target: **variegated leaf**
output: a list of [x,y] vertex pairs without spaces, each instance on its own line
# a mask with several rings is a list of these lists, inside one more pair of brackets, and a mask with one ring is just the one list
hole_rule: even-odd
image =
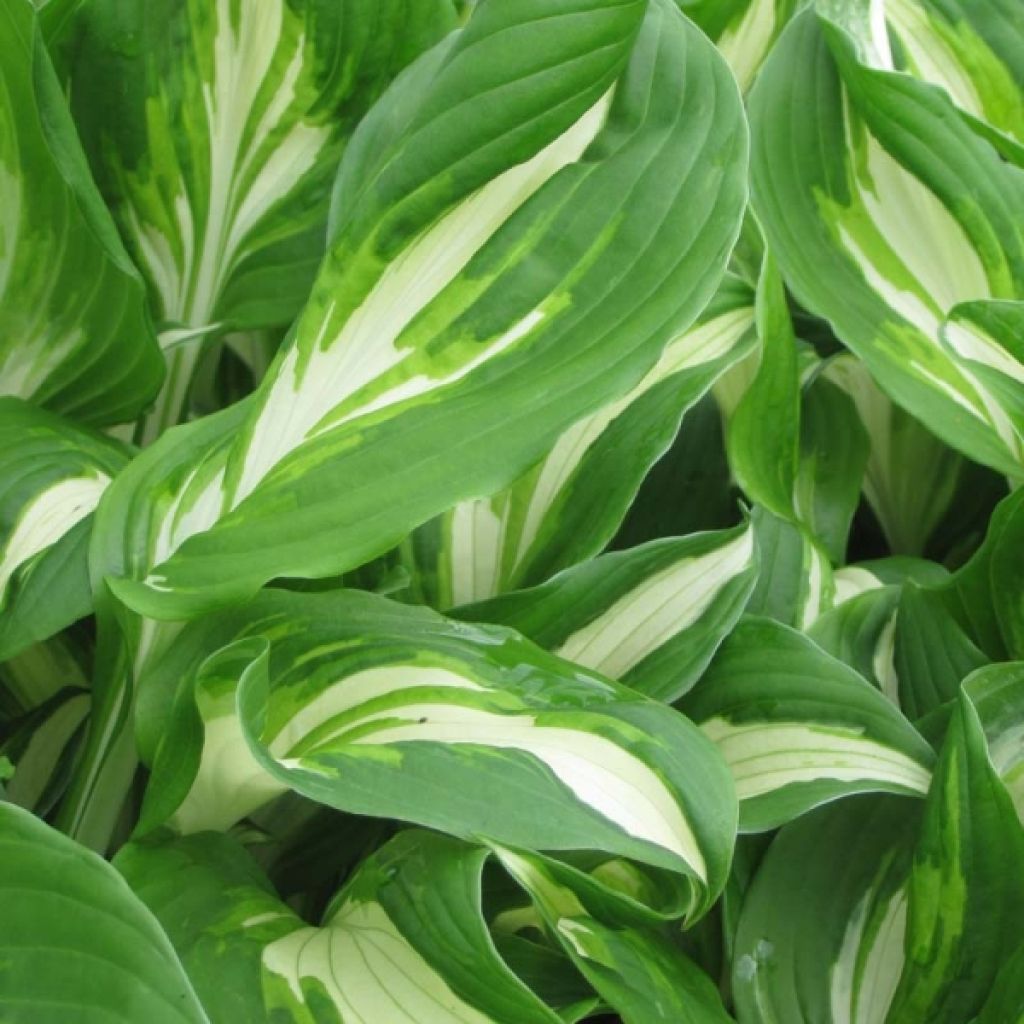
[[370,594],[343,591],[330,594],[264,593],[243,611],[214,616],[185,629],[167,655],[141,680],[140,711],[147,732],[163,722],[140,828],[145,832],[168,820],[183,833],[227,827],[288,789],[338,809],[414,822],[467,838],[481,835],[537,850],[598,850],[664,868],[690,880],[689,913],[696,918],[706,910],[725,881],[734,833],[735,806],[728,770],[710,743],[680,713],[544,652],[509,630],[450,622],[425,609],[410,608]]
[[721,57],[669,1],[576,0],[553,11],[538,0],[483,0],[463,29],[412,65],[360,124],[341,166],[332,243],[306,308],[250,408],[246,422],[170,503],[170,516],[155,515],[145,545],[133,544],[124,557],[133,578],[117,584],[118,595],[143,615],[178,620],[239,599],[276,576],[322,577],[359,566],[456,501],[496,491],[520,475],[577,419],[633,387],[708,301],[721,276],[743,207],[745,136],[739,97]]
[[978,713],[966,692],[962,692],[953,712],[928,796],[909,880],[904,968],[885,1024],[916,1024],[923,1020],[970,1020],[981,1009],[997,973],[1001,957],[1008,953],[1024,911],[1024,874],[1010,866],[1024,864],[1024,828],[990,759]]
[[92,603],[87,567],[87,548],[92,515],[107,485],[128,461],[131,453],[120,444],[17,398],[0,398],[0,660],[4,660],[89,613]]
[[737,279],[729,277],[694,326],[667,345],[657,363],[630,392],[572,424],[539,463],[504,491],[489,497],[463,502],[416,532],[403,546],[403,552],[417,578],[418,591],[434,606],[443,608],[480,601],[508,591],[542,583],[559,571],[594,556],[607,544],[621,524],[649,467],[663,454],[677,432],[684,413],[704,395],[716,378],[751,350],[753,313],[751,291]]
[[119,854],[115,864],[161,922],[175,946],[213,1024],[266,1020],[304,1024],[321,1019],[370,1024],[552,1024],[563,1019],[533,994],[499,957],[488,932],[481,908],[481,874],[488,851],[435,834],[407,830],[366,860],[329,906],[319,927],[307,925],[276,895],[252,858],[230,837],[207,834],[156,843],[132,843]]
[[742,612],[756,580],[758,563],[753,528],[749,523],[731,530],[656,541],[627,550],[609,553],[562,572],[546,584],[456,610],[459,619],[508,625],[547,649],[578,664],[621,681],[644,694],[668,702],[678,699],[694,684]]
[[163,365],[144,302],[144,286],[117,236],[117,231],[91,177],[45,49],[32,5],[22,0],[0,2],[0,303],[4,312],[0,334],[0,395],[15,395],[94,424],[120,423],[136,415],[156,393],[163,376]]
[[884,695],[848,667],[830,657],[798,632],[768,619],[749,618],[742,621],[722,645],[706,674],[680,705],[718,747],[732,771],[740,801],[740,826],[745,832],[774,828],[822,803],[850,794],[873,791],[923,795],[928,789],[934,754],[929,745]]
[[756,873],[741,911],[731,983],[740,1024],[804,1024],[883,1024],[901,973],[907,917],[907,886],[915,827],[920,818],[920,804],[890,796],[862,796],[817,809],[779,832]]
[[457,24],[451,0],[303,0],[293,3],[282,0],[152,0],[69,3],[58,0],[43,8],[49,41],[67,81],[73,112],[99,184],[147,284],[155,312],[166,328],[161,337],[169,375],[155,412],[145,422],[142,439],[148,442],[182,415],[203,341],[219,328],[287,325],[305,300],[323,251],[331,187],[341,153],[359,119],[395,74]]
[[[939,339],[943,322],[954,306],[969,300],[1016,299],[1024,292],[1024,242],[1015,226],[1024,214],[1024,171],[1004,161],[991,144],[971,130],[942,91],[893,70],[885,32],[851,36],[845,25],[865,4],[824,6],[841,23],[808,9],[788,25],[760,75],[749,101],[753,131],[752,185],[755,210],[794,294],[810,311],[829,320],[839,338],[861,358],[884,392],[956,449],[1003,472],[1017,472],[1024,456],[1024,442],[1002,404],[968,363],[951,355]],[[808,117],[794,120],[781,112],[806,109]]]

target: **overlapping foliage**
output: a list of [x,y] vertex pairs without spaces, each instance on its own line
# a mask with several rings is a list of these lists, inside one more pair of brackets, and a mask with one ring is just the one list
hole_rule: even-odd
[[0,1019],[13,1022],[552,1024],[590,1019],[651,1024],[1010,1024],[1024,1020],[1024,29],[1014,0],[53,0],[0,0]]

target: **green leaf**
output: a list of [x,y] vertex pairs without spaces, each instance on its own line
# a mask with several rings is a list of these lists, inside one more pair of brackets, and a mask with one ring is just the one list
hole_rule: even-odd
[[25,811],[7,803],[0,803],[0,896],[4,909],[0,946],[0,1016],[13,1024],[62,1024],[70,1019],[83,1024],[106,1024],[113,1019],[152,1021],[156,1024],[204,1024],[208,1021],[161,927],[109,865]]
[[824,375],[817,375],[802,392],[800,414],[800,450],[794,486],[794,505],[798,516],[836,564],[845,562],[847,541],[853,517],[859,502],[862,481],[869,457],[870,444],[852,401]]
[[148,442],[181,415],[206,333],[215,328],[263,327],[289,324],[305,300],[323,252],[330,192],[338,162],[355,125],[393,77],[415,57],[439,41],[456,23],[452,0],[360,0],[245,3],[234,0],[182,3],[171,0],[102,0],[83,4],[51,3],[43,10],[49,42],[65,77],[76,121],[96,177],[132,255],[144,275],[156,316],[167,326],[202,332],[192,340],[169,347],[177,335],[172,329],[162,336],[168,367],[167,384],[142,436]]
[[894,644],[894,667],[899,683],[899,704],[910,719],[915,720],[956,697],[961,683],[968,674],[988,663],[988,659],[969,638],[946,609],[912,582],[903,586],[898,606]]
[[662,867],[689,881],[688,913],[695,918],[704,913],[725,882],[735,829],[735,804],[727,767],[698,729],[674,710],[543,652],[510,630],[458,623],[366,593],[301,594],[268,590],[243,611],[216,616],[186,628],[158,664],[140,681],[140,709],[150,718],[149,735],[164,722],[140,825],[142,833],[169,819],[180,830],[224,829],[287,789],[340,810],[413,822],[469,839],[480,836],[540,850],[597,850]]
[[743,620],[721,646],[711,666],[680,706],[718,747],[732,771],[740,801],[740,827],[744,832],[775,828],[821,803],[866,790],[920,795],[927,792],[934,755],[929,745],[878,690],[841,662],[834,660],[798,632],[771,620],[750,618]]
[[915,852],[908,890],[906,961],[886,1024],[916,1024],[923,1020],[968,1020],[979,1011],[996,977],[1001,956],[1019,934],[1019,924],[1024,912],[1024,875],[1008,866],[1024,863],[1024,827],[1015,812],[1010,797],[990,761],[980,720],[970,697],[965,692],[958,700],[935,771]]
[[910,868],[913,830],[919,818],[918,805],[896,797],[860,796],[818,809],[781,830],[758,868],[742,909],[733,964],[733,992],[741,1024],[779,1024],[808,1021],[824,1024],[882,1024],[900,976],[907,914],[907,878]]
[[757,582],[746,609],[752,614],[767,616],[800,629],[806,629],[832,605],[834,593],[833,572],[827,556],[806,530],[759,507],[754,507],[752,517],[760,559],[760,567]]
[[[940,440],[917,420],[891,401],[873,380],[863,363],[846,353],[828,360],[822,374],[845,391],[854,403],[862,426],[869,438],[870,451],[863,478],[864,495],[881,526],[892,553],[904,556],[920,555],[953,503],[966,466],[964,458]],[[907,473],[906,466],[914,466],[914,473]]]
[[144,303],[144,286],[123,248],[90,174],[43,43],[32,5],[24,0],[1,0],[0,7],[0,291],[4,327],[0,345],[0,394],[19,396],[93,424],[118,423],[132,418],[155,395],[163,376],[163,365]]
[[983,667],[971,674],[963,683],[963,688],[974,704],[984,730],[992,763],[1008,790],[1022,822],[1024,822],[1024,716],[1024,663],[1014,662]]
[[553,862],[496,845],[496,853],[501,862],[530,895],[546,925],[589,982],[626,1024],[726,1024],[729,1020],[713,982],[659,931],[649,928],[623,928],[616,912],[622,912],[613,896]]
[[[792,292],[809,311],[828,320],[842,342],[859,356],[882,390],[950,445],[984,464],[1009,473],[1019,472],[1024,447],[1006,411],[969,364],[951,355],[940,340],[941,323],[957,303],[983,298],[1016,299],[1024,288],[1024,242],[1015,226],[1024,207],[1024,172],[1006,163],[992,146],[973,132],[942,91],[904,74],[869,66],[846,29],[808,9],[791,21],[762,70],[749,102],[753,136],[752,185],[754,208]],[[867,40],[876,61],[885,66],[887,42],[884,36]],[[838,17],[850,8],[834,5]]]
[[710,43],[666,1],[577,0],[554,15],[536,0],[483,1],[465,27],[402,74],[356,131],[342,164],[332,244],[303,313],[252,404],[245,424],[171,503],[178,520],[171,545],[157,543],[171,531],[156,524],[140,557],[149,573],[115,584],[119,596],[138,612],[163,620],[187,618],[243,598],[275,576],[326,577],[358,566],[398,543],[411,529],[462,500],[494,492],[524,473],[574,421],[637,385],[667,344],[691,323],[715,291],[739,223],[745,195],[743,114],[734,82]]
[[86,562],[91,515],[109,482],[128,461],[129,455],[122,445],[21,400],[7,397],[0,398],[0,660],[6,659],[90,613],[92,602]]
[[758,576],[753,527],[747,524],[730,530],[659,540],[628,550],[609,553],[564,571],[544,585],[455,610],[454,615],[463,620],[495,623],[510,626],[543,647],[575,663],[621,681],[644,694],[668,702],[678,699],[694,684],[740,616]]
[[765,255],[758,283],[756,304],[757,332],[761,347],[761,356],[757,374],[743,395],[729,420],[727,443],[730,464],[740,485],[750,499],[783,519],[795,519],[794,497],[800,446],[800,391],[797,349],[782,282],[773,256],[770,252]]
[[753,298],[747,286],[729,276],[694,326],[667,345],[657,363],[630,392],[571,425],[541,461],[509,488],[490,497],[462,503],[416,532],[405,546],[429,604],[442,608],[479,601],[511,590],[541,584],[557,572],[592,557],[604,548],[621,524],[649,467],[663,454],[678,431],[683,414],[705,394],[715,379],[752,349]]
[[481,874],[487,852],[446,837],[407,830],[366,860],[329,906],[319,927],[305,925],[275,894],[251,857],[230,837],[205,834],[169,841],[130,844],[117,858],[117,866],[166,928],[214,1024],[264,1020],[304,1022],[343,1019],[408,1024],[555,1024],[560,1020],[514,975],[495,950],[481,912]]

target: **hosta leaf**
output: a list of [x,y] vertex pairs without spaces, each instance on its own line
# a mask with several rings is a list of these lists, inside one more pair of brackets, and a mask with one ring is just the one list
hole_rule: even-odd
[[89,710],[90,695],[80,687],[67,686],[14,722],[0,725],[0,755],[5,756],[14,770],[6,786],[6,799],[40,815],[47,814],[59,799],[67,782],[71,761],[81,740]]
[[1008,790],[1022,822],[1024,824],[1024,663],[1014,662],[983,667],[972,674],[963,682],[964,689],[976,707],[985,734],[992,763]]
[[800,424],[800,450],[795,481],[794,505],[799,517],[835,563],[840,564],[845,561],[847,541],[853,517],[859,502],[862,482],[869,457],[870,444],[852,401],[826,377],[819,375],[804,388],[801,397]]
[[1024,653],[1024,596],[1021,591],[1020,582],[1024,552],[1024,489],[1018,489],[1003,500],[992,515],[984,542],[970,560],[956,572],[948,582],[933,589],[935,599],[944,603],[979,648],[994,661],[1021,657]]
[[759,554],[759,572],[757,582],[746,609],[753,614],[767,616],[800,629],[806,629],[832,605],[834,593],[833,572],[827,555],[806,530],[759,507],[755,507],[752,516]]
[[171,946],[157,922],[109,865],[17,806],[0,802],[0,895],[4,910],[0,942],[0,1016],[13,1024],[59,1024],[71,1020],[85,1024],[105,1024],[112,1020],[144,1020],[159,1024],[206,1024],[208,1019],[195,996]]
[[1014,953],[1006,958],[980,1014],[976,1019],[977,1024],[1020,1024],[1024,1017],[1024,944],[1020,944]]
[[1001,959],[1019,933],[1019,923],[1024,912],[1024,875],[1013,867],[1024,863],[1024,828],[988,755],[984,732],[971,698],[963,693],[954,711],[925,806],[908,889],[906,961],[886,1024],[915,1024],[923,1020],[969,1020],[980,1009],[994,981]]
[[740,825],[745,832],[774,828],[817,805],[844,795],[873,790],[921,795],[928,789],[933,753],[928,744],[879,691],[845,665],[825,654],[803,635],[772,620],[750,618],[741,622],[720,648],[707,673],[680,705],[718,747],[732,770],[740,800]]
[[162,361],[144,305],[144,286],[120,242],[90,174],[42,41],[32,5],[22,0],[0,2],[0,299],[3,309],[3,336],[0,340],[0,394],[20,396],[94,424],[118,423],[134,416],[155,395],[163,375]]
[[558,871],[558,864],[521,852],[499,847],[495,849],[501,862],[531,896],[544,921],[588,981],[627,1024],[653,1024],[658,1021],[675,1024],[726,1024],[729,1020],[713,982],[660,931],[638,927],[624,928],[615,919],[615,900],[589,886],[581,890],[567,871]]
[[480,908],[480,878],[487,851],[437,835],[409,830],[367,859],[331,904],[320,927],[308,926],[277,896],[247,853],[229,837],[207,834],[170,841],[131,844],[117,857],[117,866],[167,930],[214,1024],[264,1020],[305,1022],[336,1019],[399,1024],[554,1024],[561,1019],[534,996],[500,959],[489,936]]
[[[795,519],[794,497],[800,442],[800,387],[797,349],[782,282],[774,257],[768,252],[763,263],[757,289],[757,333],[762,352],[758,370],[729,419],[727,438],[730,465],[740,485],[750,499],[782,518]],[[766,432],[765,427],[769,422],[773,428]]]
[[[63,66],[75,117],[95,173],[128,246],[146,278],[156,314],[165,323],[203,331],[214,325],[257,327],[289,323],[304,301],[323,251],[331,186],[343,147],[362,114],[401,68],[455,26],[452,0],[301,0],[191,2],[102,0],[83,4],[51,3],[43,12],[50,44]],[[204,335],[165,350],[170,373],[159,411],[146,433],[147,441],[179,416]]]
[[110,480],[127,462],[130,454],[123,446],[17,398],[0,398],[0,661],[87,615],[92,605],[86,558],[91,515]]
[[903,586],[898,607],[894,640],[893,662],[898,681],[900,705],[908,717],[915,720],[956,697],[961,683],[966,676],[989,661],[941,604],[929,599],[926,593],[912,582]]
[[[1015,226],[1024,208],[1024,172],[1003,161],[990,144],[971,131],[944,93],[911,77],[860,63],[855,40],[837,25],[807,9],[789,24],[762,70],[749,102],[753,129],[752,186],[755,210],[794,295],[812,312],[829,320],[839,338],[862,359],[882,389],[945,441],[977,460],[1006,472],[1018,471],[1024,449],[1019,434],[999,401],[966,362],[951,355],[939,338],[944,317],[960,302],[990,298],[1015,299],[1024,287],[1024,242]],[[885,38],[871,38],[877,62],[884,63]]]
[[482,600],[515,589],[542,583],[558,571],[595,555],[607,544],[621,524],[647,470],[664,452],[679,429],[683,414],[706,392],[716,378],[752,348],[752,294],[739,280],[729,277],[695,325],[668,344],[657,363],[630,392],[571,425],[543,460],[510,487],[494,496],[462,503],[416,532],[406,545],[429,602],[441,608]]
[[526,471],[572,422],[631,388],[709,300],[719,280],[743,207],[745,137],[739,97],[724,64],[704,37],[668,1],[577,0],[557,10],[537,0],[483,1],[465,26],[402,75],[359,126],[342,163],[332,244],[302,316],[258,393],[244,425],[173,504],[180,524],[170,551],[156,551],[159,529],[134,556],[140,578],[118,583],[118,593],[133,609],[155,618],[186,618],[241,598],[276,576],[324,577],[354,568],[398,543],[412,528],[466,498],[493,493]]
[[1024,36],[1013,0],[885,0],[885,15],[890,30],[898,44],[902,66],[917,77],[943,87],[961,110],[1019,143],[1024,142],[1024,59],[1021,55]]
[[746,524],[732,530],[654,541],[633,549],[609,553],[565,571],[546,584],[456,610],[459,619],[502,624],[514,628],[543,647],[582,666],[620,680],[646,695],[671,702],[686,692],[703,672],[717,647],[739,619],[758,574],[753,526]]
[[[727,769],[709,742],[678,712],[541,651],[509,630],[449,622],[431,612],[356,591],[311,595],[268,591],[242,612],[212,617],[187,628],[142,683],[142,704],[153,721],[181,681],[180,691],[156,756],[141,828],[147,830],[168,818],[183,832],[226,827],[288,789],[343,811],[411,821],[467,838],[481,835],[536,850],[598,850],[668,869],[690,881],[689,913],[699,917],[725,882],[734,831],[735,804]],[[199,661],[194,677],[182,672]]]
[[744,91],[750,86],[760,65],[784,25],[798,7],[798,0],[681,0],[677,0],[684,11],[714,39]]
[[894,655],[897,610],[901,592],[895,585],[872,587],[844,600],[818,618],[807,631],[810,638],[827,653],[848,665],[879,688],[894,704],[899,705],[899,690]]
[[[862,426],[869,438],[870,451],[863,478],[864,496],[876,515],[891,549],[897,555],[911,556],[921,554],[955,497],[965,460],[908,413],[893,403],[874,381],[863,363],[852,356],[845,354],[828,360],[823,369],[823,375],[844,390],[854,403]],[[914,465],[914,473],[905,472],[908,465]]]
[[780,831],[756,873],[741,913],[733,969],[733,990],[740,1024],[810,1024],[883,1024],[901,972],[907,913],[907,882],[919,805],[894,797],[863,796],[817,809]]

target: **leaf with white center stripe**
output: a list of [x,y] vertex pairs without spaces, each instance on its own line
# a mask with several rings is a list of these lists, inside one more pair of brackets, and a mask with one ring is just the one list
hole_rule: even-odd
[[483,0],[466,25],[402,74],[359,126],[342,162],[330,249],[307,304],[230,445],[176,504],[199,511],[162,557],[155,551],[156,531],[142,557],[152,565],[146,577],[118,582],[117,593],[135,610],[154,618],[182,619],[240,599],[276,576],[323,577],[347,571],[394,546],[414,528],[463,499],[495,492],[525,472],[573,422],[631,389],[709,301],[722,275],[744,203],[746,139],[739,96],[724,64],[707,39],[667,1],[575,0]]
[[907,914],[907,886],[915,826],[920,817],[920,804],[894,797],[860,796],[818,809],[781,830],[762,861],[743,904],[736,942],[732,986],[740,1024],[883,1024],[901,973]]
[[727,1024],[730,1020],[712,980],[674,945],[665,932],[632,922],[616,895],[558,862],[496,845],[495,851],[501,863],[529,894],[548,930],[555,936],[577,967],[625,1024]]
[[[862,62],[856,51],[866,43],[810,8],[792,19],[763,68],[749,100],[753,134],[752,185],[754,208],[791,290],[809,311],[828,320],[841,341],[859,356],[884,392],[954,448],[997,470],[1015,474],[1024,460],[1024,443],[1000,402],[969,362],[952,355],[939,338],[944,319],[957,304],[970,300],[1017,299],[1024,291],[1024,242],[1015,226],[1024,214],[1024,171],[1004,161],[996,150],[969,127],[943,91],[885,67],[887,40],[883,32],[870,38],[876,68]],[[850,15],[852,8],[835,4],[837,15]],[[807,111],[806,117],[789,117],[791,111]]]
[[482,835],[535,850],[598,850],[668,869],[689,881],[689,913],[700,916],[725,882],[735,826],[735,803],[727,767],[700,731],[676,711],[542,651],[510,630],[451,622],[425,609],[409,608],[360,591],[311,594],[267,591],[243,610],[187,626],[168,653],[140,682],[140,726],[152,736],[155,722],[164,722],[140,827],[145,832],[168,820],[182,832],[227,827],[288,789],[341,810],[414,822],[467,838]]
[[53,634],[90,612],[92,603],[86,560],[91,516],[109,482],[129,460],[129,453],[122,445],[16,398],[0,398],[0,661]]
[[874,791],[921,795],[927,792],[934,755],[931,747],[883,694],[847,666],[827,655],[805,636],[770,619],[747,618],[726,638],[706,674],[680,705],[718,747],[732,771],[740,801],[740,826],[745,832],[775,828],[821,803],[859,792]]
[[501,593],[542,583],[560,570],[592,557],[604,548],[620,526],[649,467],[662,456],[676,434],[684,413],[705,394],[716,378],[752,349],[753,298],[747,285],[730,276],[694,326],[668,344],[657,363],[630,392],[576,422],[560,436],[545,458],[507,489],[490,497],[464,502],[415,532],[401,547],[429,604],[443,608],[484,600]]
[[203,340],[216,328],[285,325],[296,315],[308,292],[323,251],[331,187],[342,151],[359,119],[401,69],[457,25],[452,0],[263,0],[259,4],[238,0],[101,0],[84,4],[50,3],[42,14],[49,42],[67,82],[73,113],[102,192],[146,281],[157,317],[168,326],[199,333],[194,340],[165,348],[169,376],[156,410],[147,420],[143,436],[147,442],[181,417]]
[[745,92],[752,83],[759,68],[782,28],[798,7],[798,0],[696,0],[677,0],[681,8],[712,38],[730,66],[741,88]]
[[546,584],[454,611],[463,620],[498,623],[515,629],[543,647],[578,664],[621,681],[644,694],[671,703],[696,683],[718,646],[739,619],[758,574],[753,526],[746,524],[731,530],[660,540],[623,551],[608,553],[564,571]]
[[320,926],[308,926],[277,896],[251,856],[230,837],[211,834],[130,844],[117,856],[116,865],[168,932],[213,1024],[266,1020],[304,1024],[314,1020],[398,1024],[557,1024],[562,1018],[534,995],[503,961],[495,949],[481,910],[481,876],[488,851],[435,834],[406,830],[364,861],[328,908]]
[[834,588],[832,567],[826,554],[805,529],[774,515],[761,507],[755,507],[751,516],[760,555],[760,567],[756,584],[747,606],[748,612],[773,618],[788,625],[804,630],[832,606]]
[[32,5],[21,0],[0,2],[0,304],[3,310],[3,330],[0,339],[0,395],[15,395],[94,424],[118,423],[133,417],[157,393],[163,374],[162,361],[144,303],[144,286],[120,242],[115,227],[93,182],[41,38]]
[[153,1024],[209,1024],[167,937],[151,914],[110,865],[22,809],[0,801],[0,900],[3,906],[3,928],[0,937],[0,1020],[38,1024],[108,1024],[113,1020],[149,1021]]
[[890,1024],[915,1024],[927,1020],[970,1020],[979,1011],[995,979],[1001,956],[1009,954],[1024,914],[1024,873],[1017,869],[1024,861],[1024,828],[989,756],[984,731],[970,696],[962,691],[953,712],[925,806],[909,882],[905,949],[906,961],[886,1022]]
[[1004,134],[1009,152],[1024,153],[1019,144],[1024,143],[1024,32],[1014,0],[886,0],[884,10],[890,33],[897,43],[899,66],[921,80],[941,86],[957,106],[975,122],[983,133],[1000,143],[996,132]]

